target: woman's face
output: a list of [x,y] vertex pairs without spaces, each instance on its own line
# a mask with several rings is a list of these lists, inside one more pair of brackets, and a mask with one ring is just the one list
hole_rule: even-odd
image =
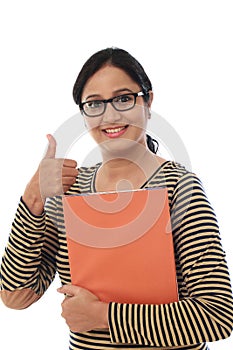
[[[136,105],[131,109],[127,111],[119,111],[115,110],[111,103],[107,103],[105,111],[101,116],[93,117],[84,116],[86,125],[91,135],[101,148],[103,150],[116,153],[133,146],[136,142],[145,145],[145,132],[149,115],[149,108],[152,101],[152,92],[149,101],[146,105],[141,95],[136,98]],[[87,82],[83,90],[82,97],[82,102],[99,100],[103,100],[130,93],[140,92],[141,90],[140,86],[123,70],[113,66],[107,65],[98,70]]]

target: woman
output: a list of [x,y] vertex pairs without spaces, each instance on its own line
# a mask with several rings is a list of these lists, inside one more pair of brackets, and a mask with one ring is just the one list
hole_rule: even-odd
[[[101,149],[102,162],[87,168],[81,167],[77,170],[75,161],[67,159],[55,159],[56,143],[52,135],[48,135],[49,144],[48,150],[37,171],[27,186],[19,204],[6,251],[3,257],[1,270],[2,300],[9,307],[19,309],[26,308],[41,297],[53,280],[57,270],[63,286],[57,291],[68,295],[62,304],[62,314],[70,329],[70,349],[95,349],[152,348],[207,349],[206,343],[229,337],[233,326],[233,299],[228,271],[220,239],[216,218],[198,178],[176,162],[168,161],[157,156],[152,139],[145,132],[150,113],[153,96],[151,83],[141,65],[126,51],[114,47],[96,53],[85,63],[75,83],[73,91],[74,100],[79,106],[88,130]],[[91,292],[71,284],[66,240],[60,195],[65,192],[70,194],[145,188],[159,186],[167,186],[175,251],[179,296],[179,302],[161,305],[123,304],[114,302],[106,303],[102,302]],[[45,200],[51,198],[45,206]]]

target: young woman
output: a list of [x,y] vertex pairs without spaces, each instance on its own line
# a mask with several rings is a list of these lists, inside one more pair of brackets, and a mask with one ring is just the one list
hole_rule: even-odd
[[[40,298],[49,286],[58,272],[63,286],[58,291],[67,295],[62,305],[62,314],[70,329],[70,349],[112,349],[135,348],[191,349],[199,350],[207,349],[206,343],[229,337],[233,326],[233,302],[231,286],[224,251],[222,247],[216,218],[198,177],[176,162],[163,159],[157,156],[153,142],[146,132],[153,96],[151,83],[142,66],[126,51],[114,47],[97,52],[84,65],[75,83],[73,91],[74,100],[78,104],[88,130],[100,148],[103,161],[90,167],[81,167],[76,169],[78,163],[69,159],[55,159],[56,142],[52,135],[48,135],[49,144],[46,156],[41,162],[37,171],[28,184],[19,204],[7,247],[2,260],[1,271],[2,300],[9,307],[19,309],[26,308]],[[179,301],[163,305],[121,304],[113,300],[109,303],[102,302],[89,291],[71,284],[66,238],[62,210],[61,193],[71,194],[135,189],[167,186],[174,244],[179,294]]]

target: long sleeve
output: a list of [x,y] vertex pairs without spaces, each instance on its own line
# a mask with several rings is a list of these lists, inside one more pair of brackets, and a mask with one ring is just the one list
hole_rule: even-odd
[[112,302],[109,307],[109,322],[111,342],[118,343],[162,347],[176,347],[214,341],[230,336],[233,326],[233,302],[231,286],[224,251],[221,243],[218,226],[214,212],[207,199],[201,183],[195,175],[188,173],[180,177],[170,193],[170,206],[176,259],[179,294],[179,301],[169,304],[159,305],[123,304]]
[[31,213],[21,198],[18,206],[8,243],[3,256],[1,266],[0,280],[1,288],[1,297],[6,306],[13,308],[20,309],[27,307],[41,297],[54,279],[56,270],[55,257],[58,246],[57,234],[55,226],[44,213],[40,216],[36,216]]

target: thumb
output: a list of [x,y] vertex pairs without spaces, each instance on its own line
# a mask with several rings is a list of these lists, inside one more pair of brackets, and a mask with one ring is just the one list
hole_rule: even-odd
[[70,285],[65,285],[57,289],[58,292],[61,293],[65,294],[69,296],[73,296],[78,295],[81,289],[82,288],[74,285],[68,284]]
[[56,152],[56,144],[57,146],[55,138],[50,134],[49,134],[46,136],[49,142],[48,148],[44,158],[55,158]]

